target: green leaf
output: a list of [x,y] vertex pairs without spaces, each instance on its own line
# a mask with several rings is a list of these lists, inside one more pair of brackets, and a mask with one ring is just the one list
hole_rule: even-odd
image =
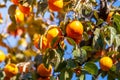
[[70,59],[68,60],[67,61],[67,66],[66,66],[68,69],[75,68],[77,65],[74,60]]
[[37,10],[37,14],[39,14],[39,13],[43,15],[44,15],[45,11],[46,12],[48,4],[46,3],[48,2],[43,2],[39,1],[38,3]]
[[7,28],[7,31],[10,32],[14,32],[17,28],[16,24],[15,23],[11,23]]
[[109,75],[108,74],[107,80],[114,80],[114,78]]
[[48,25],[44,22],[43,21],[42,19],[36,19],[38,20],[34,20],[30,23],[29,24],[27,28],[27,32],[28,32],[30,36],[32,36],[36,33],[40,34],[44,34],[47,26]]
[[49,50],[49,58],[51,59],[55,58],[55,54],[59,54],[54,50]]
[[34,62],[35,60],[35,66],[37,66],[43,62],[42,59],[42,55],[37,54],[35,57]]
[[62,60],[64,55],[64,49],[61,48],[59,44],[58,47],[58,49],[56,49],[57,52],[60,57],[60,60]]
[[94,11],[94,15],[97,20],[99,18],[98,13],[99,12]]
[[114,15],[113,20],[113,21],[115,24],[115,26],[114,26],[119,34],[120,32],[120,16],[118,15]]
[[75,49],[76,47],[76,43],[72,38],[66,37],[66,41],[67,40],[69,44],[74,46]]
[[37,75],[36,71],[33,71],[31,72],[32,76],[32,80],[36,80],[37,79]]
[[36,0],[27,0],[28,4],[31,5],[35,4],[36,2]]
[[23,53],[17,53],[15,56],[17,60],[17,61],[22,62],[26,61],[25,60],[25,57]]
[[19,77],[22,75],[20,73],[16,75],[16,79],[14,80],[19,80]]
[[85,70],[91,74],[94,75],[98,74],[98,67],[92,62],[87,62],[84,67]]
[[9,16],[12,22],[16,23],[16,21],[15,16]]
[[107,80],[115,80],[116,76],[114,72],[109,72],[108,75]]
[[11,5],[8,10],[8,14],[11,16],[14,16],[15,15],[15,11],[17,7],[16,5]]
[[108,44],[106,45],[111,46],[112,45],[116,35],[116,31],[114,27],[113,27],[108,26],[104,28],[104,34],[105,32],[104,37],[104,41]]
[[86,42],[89,38],[89,37],[87,33],[85,32],[84,31],[83,36]]
[[104,48],[106,46],[104,42],[104,35],[103,37],[102,33],[97,41],[98,44],[100,48]]
[[65,71],[65,79],[63,80],[70,80],[71,79],[69,74],[72,74],[67,71]]
[[66,70],[62,70],[60,74],[60,80],[67,80],[68,77],[69,79],[69,74]]
[[107,72],[102,72],[101,76],[103,79],[106,75],[107,77]]
[[114,64],[110,70],[112,71],[116,71],[116,66]]
[[0,71],[0,80],[3,80],[5,75],[3,71],[1,69]]
[[83,49],[77,49],[75,50],[74,50],[72,54],[73,54],[74,59],[81,64],[87,59],[87,52]]
[[57,36],[53,38],[51,44],[51,45],[53,48],[57,46],[55,45],[59,39],[59,37]]
[[96,46],[97,42],[98,38],[99,40],[100,34],[100,30],[101,29],[97,28],[96,29],[94,32],[93,42],[93,46]]
[[59,64],[57,68],[55,68],[55,72],[59,72],[66,68],[67,63],[68,62],[64,61],[60,63]]
[[77,49],[72,52],[74,53],[72,53],[74,58],[79,57],[80,57],[80,49]]
[[118,49],[119,45],[120,47],[120,41],[119,43],[120,39],[120,34],[119,34],[115,36],[114,44],[116,49]]
[[90,17],[92,13],[92,9],[90,8],[83,8],[82,11],[82,15],[85,17]]
[[73,75],[73,71],[70,69],[68,69],[67,72],[69,76],[69,78],[68,76],[66,80],[70,80],[71,79]]
[[51,75],[50,80],[57,80],[52,76]]
[[102,30],[98,28],[97,27],[94,33],[93,44],[93,45],[95,48],[96,49],[103,49],[106,45],[104,41],[104,37],[105,37],[103,34]]
[[78,78],[77,76],[78,79],[76,80],[85,80],[85,74],[81,74]]
[[43,57],[43,62],[47,68],[49,64],[55,65],[54,66],[55,69],[59,64],[60,62],[60,56],[55,49],[47,49],[45,55]]
[[93,48],[90,46],[84,46],[81,48],[87,51],[93,51]]
[[117,70],[115,71],[119,72],[120,70],[120,61],[118,61],[117,65],[116,63],[116,68]]
[[98,19],[97,25],[99,25],[103,23],[104,22],[103,19]]
[[49,55],[45,57],[47,58],[43,61],[46,62],[46,59],[49,63],[53,63],[51,64],[53,65],[55,69],[59,66],[59,64],[61,61],[61,57],[60,53],[58,53],[55,49],[47,51],[49,52]]

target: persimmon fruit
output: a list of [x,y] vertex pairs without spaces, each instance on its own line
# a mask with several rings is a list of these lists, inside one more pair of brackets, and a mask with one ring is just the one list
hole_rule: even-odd
[[114,13],[115,12],[110,12],[107,17],[106,22],[109,23],[110,23],[112,17]]
[[15,16],[16,22],[18,22],[19,23],[24,21],[24,14],[18,9],[17,8],[15,12]]
[[63,0],[48,0],[48,5],[50,10],[55,11],[60,11],[63,7]]
[[62,32],[60,28],[56,26],[50,26],[52,27],[48,29],[46,36],[48,40],[49,44],[50,48],[51,47],[51,43],[53,40],[53,39],[57,37],[57,39],[55,43],[54,42],[53,47],[56,47],[58,43],[59,43],[62,38],[63,34],[62,36]]
[[41,36],[39,34],[35,34],[33,39],[33,43],[36,48],[39,49],[39,41]]
[[107,57],[102,57],[99,62],[100,64],[100,68],[104,71],[109,71],[109,69],[113,66],[113,62],[111,58],[106,56]]
[[18,6],[21,12],[28,15],[28,13],[29,15],[31,11],[31,7],[29,6],[24,6],[20,4],[18,5],[20,6]]
[[52,70],[52,66],[50,64],[48,68],[47,69],[43,63],[41,63],[37,68],[37,73],[42,77],[50,77],[51,75]]
[[12,0],[10,1],[14,3],[12,4],[18,5],[19,4],[19,0]]
[[[34,46],[38,49],[41,49],[43,51],[49,47],[49,43],[47,38],[45,37],[47,36],[42,35],[44,36],[37,35],[35,36],[34,37],[34,41],[33,39],[34,43],[33,41]],[[40,48],[41,43],[40,45],[40,37],[42,40],[42,46]]]
[[11,63],[9,64],[8,64],[4,67],[4,71],[7,77],[11,77],[15,76],[18,72],[18,67],[15,65],[17,64]]
[[66,26],[66,32],[67,36],[73,39],[77,44],[81,42],[82,38],[83,30],[83,26],[80,21],[75,20],[71,22]]

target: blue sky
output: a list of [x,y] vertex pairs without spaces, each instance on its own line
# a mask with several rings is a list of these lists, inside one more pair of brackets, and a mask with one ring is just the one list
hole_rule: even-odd
[[[8,13],[7,11],[10,4],[11,6],[11,4],[8,0],[7,5],[7,7],[6,8],[2,8],[2,10],[0,7],[0,14],[1,12],[3,17],[4,23]],[[72,49],[72,46],[68,45],[69,47],[66,51],[66,55],[63,57],[68,58],[73,57],[71,56],[73,55],[69,54]],[[7,24],[3,24],[1,25],[0,23],[0,32],[1,34],[3,30],[6,26],[7,28]],[[10,39],[9,37],[11,45],[13,46],[18,42],[11,42],[12,41],[14,41],[14,37],[10,37]],[[114,5],[116,6],[120,6],[120,0],[117,0],[116,4],[115,2]],[[7,54],[7,50],[5,48],[1,47],[0,46],[0,50],[2,50],[6,53],[4,54]],[[86,80],[91,80],[91,75],[86,75]],[[99,78],[98,80],[107,80],[107,77],[104,78],[104,79],[100,77]],[[3,66],[1,66],[5,64],[3,63],[1,64],[0,63],[0,67],[4,67]],[[72,80],[76,80],[75,76],[73,76]],[[45,17],[45,18],[49,17],[47,15],[49,14],[46,14]],[[99,68],[99,63],[97,63],[96,64]],[[1,2],[3,1],[0,0],[0,1]],[[98,0],[97,0],[98,2],[100,1]],[[9,24],[9,19],[8,22]],[[69,52],[69,53],[68,54],[68,52]]]

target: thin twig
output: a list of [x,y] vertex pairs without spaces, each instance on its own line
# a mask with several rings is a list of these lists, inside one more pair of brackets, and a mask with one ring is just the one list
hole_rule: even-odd
[[81,0],[79,0],[75,8],[73,9],[76,11],[80,4]]

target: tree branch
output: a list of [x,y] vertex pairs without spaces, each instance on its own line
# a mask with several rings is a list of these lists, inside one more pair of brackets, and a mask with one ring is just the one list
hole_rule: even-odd
[[109,9],[107,4],[107,0],[100,0],[100,6],[99,17],[103,19],[104,20],[106,20],[107,16],[109,12]]

